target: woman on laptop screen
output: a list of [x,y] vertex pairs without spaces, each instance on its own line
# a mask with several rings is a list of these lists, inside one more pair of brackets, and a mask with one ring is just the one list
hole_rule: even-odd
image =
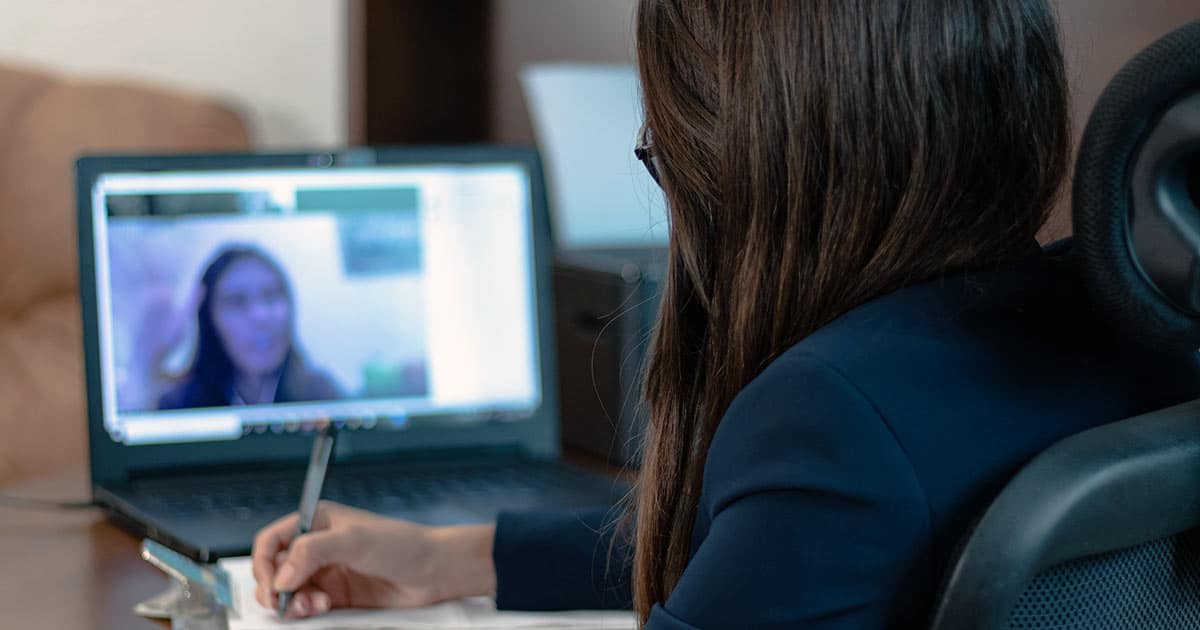
[[924,628],[956,543],[1011,475],[1034,455],[1073,432],[1193,398],[1200,380],[1194,356],[1155,357],[1107,342],[1065,244],[1042,250],[1035,239],[1060,192],[1069,152],[1068,98],[1057,28],[1049,0],[640,0],[635,33],[645,119],[638,155],[666,193],[670,222],[669,261],[643,392],[649,419],[635,501],[623,509],[576,514],[502,513],[495,524],[430,528],[329,504],[320,506],[311,532],[297,538],[295,515],[262,529],[253,547],[259,602],[273,607],[278,590],[295,591],[287,614],[300,617],[348,606],[418,606],[445,599],[493,593],[500,608],[547,610],[634,607],[646,628]]
[[197,341],[191,364],[180,382],[163,394],[157,406],[161,409],[246,405],[338,399],[343,395],[330,376],[308,364],[296,342],[294,326],[294,303],[288,280],[280,265],[260,249],[242,245],[231,245],[219,250],[202,274],[196,311]]

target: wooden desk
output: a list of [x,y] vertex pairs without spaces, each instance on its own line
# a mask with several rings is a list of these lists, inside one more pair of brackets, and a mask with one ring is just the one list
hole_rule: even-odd
[[[139,617],[132,612],[132,605],[163,590],[167,583],[164,575],[141,559],[138,551],[139,539],[107,521],[99,509],[68,511],[38,511],[0,507],[0,628],[16,630],[32,629],[161,630],[163,624]],[[80,469],[52,477],[6,486],[2,491],[7,494],[77,500],[90,496],[84,471]]]
[[[99,509],[38,511],[0,507],[0,627],[4,630],[46,629],[63,630],[159,630],[166,625],[139,617],[132,612],[132,605],[164,590],[168,578],[139,557],[139,539],[108,521]],[[17,496],[77,500],[89,497],[86,472],[80,469],[53,476],[2,487],[0,492]],[[567,452],[566,460],[602,473],[632,475],[627,471],[620,471],[593,457]]]

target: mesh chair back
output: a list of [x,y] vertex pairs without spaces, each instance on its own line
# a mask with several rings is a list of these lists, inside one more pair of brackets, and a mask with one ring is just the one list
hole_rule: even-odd
[[1038,574],[1027,587],[1009,614],[1007,628],[1014,630],[1048,630],[1076,629],[1099,630],[1200,628],[1200,528],[1185,533],[1160,539],[1129,548],[1062,563]]
[[985,513],[963,547],[943,593],[933,625],[933,630],[999,630],[1019,628],[1106,628],[1128,630],[1200,628],[1200,536],[1194,530],[1200,527],[1200,399],[1181,405],[1102,426],[1066,438],[1037,456],[1009,483]]

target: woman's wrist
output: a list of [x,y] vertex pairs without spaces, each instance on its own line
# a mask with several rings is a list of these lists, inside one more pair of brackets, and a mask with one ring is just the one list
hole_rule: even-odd
[[432,552],[432,576],[438,599],[444,600],[483,595],[495,594],[497,577],[492,555],[495,532],[495,524],[430,528],[429,535]]

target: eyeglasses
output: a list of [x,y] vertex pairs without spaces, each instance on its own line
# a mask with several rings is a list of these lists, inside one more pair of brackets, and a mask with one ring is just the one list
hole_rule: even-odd
[[660,158],[654,151],[651,139],[651,133],[644,124],[639,132],[637,143],[634,149],[634,155],[643,165],[656,184],[661,187],[661,183],[659,174]]

